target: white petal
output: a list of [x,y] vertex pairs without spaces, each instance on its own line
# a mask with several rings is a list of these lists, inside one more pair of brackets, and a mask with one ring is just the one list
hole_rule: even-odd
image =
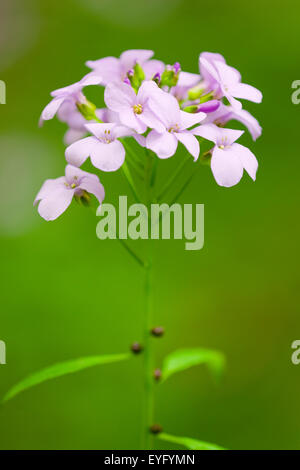
[[187,131],[186,132],[174,133],[174,134],[179,141],[185,146],[188,151],[194,158],[194,160],[197,160],[199,156],[200,148],[199,142],[193,134]]
[[90,157],[93,165],[100,170],[108,172],[117,170],[121,167],[124,162],[125,158],[125,150],[122,144],[117,140],[110,143],[106,144],[99,142],[97,144],[93,149]]
[[68,129],[64,136],[64,141],[65,145],[69,146],[75,142],[83,138],[87,133],[84,131],[71,128],[69,129]]
[[239,157],[244,168],[252,179],[254,182],[256,178],[256,173],[258,168],[258,164],[257,160],[255,156],[248,148],[243,146],[239,144],[233,144],[231,148],[235,152],[236,152]]
[[[100,182],[97,176],[96,178],[88,176],[84,177],[82,181],[81,180],[79,188],[85,190],[88,192],[95,195],[99,202],[99,204],[101,204],[105,196],[105,191],[103,186]],[[91,175],[91,176],[95,176],[96,175]]]
[[154,92],[150,95],[148,103],[149,107],[159,120],[163,123],[165,128],[168,129],[173,126],[180,123],[180,108],[178,102],[174,96],[161,90],[157,88],[156,92]]
[[133,109],[128,109],[122,110],[119,115],[120,121],[122,124],[128,127],[133,129],[137,132],[142,134],[146,131],[147,127],[148,126],[138,119],[138,115],[134,114]]
[[130,50],[128,50],[123,52],[120,57],[120,60],[124,69],[124,70],[128,71],[130,69],[134,66],[135,62],[138,62],[141,66],[146,61],[151,58],[154,54],[154,52],[150,50],[134,49]]
[[113,129],[114,129],[115,125],[114,123],[90,123],[85,125],[86,129],[97,138],[100,139],[104,139],[108,136],[106,136],[106,132],[112,133]]
[[200,126],[199,126],[194,129],[193,130],[193,134],[204,138],[215,143],[217,143],[218,137],[220,134],[220,130],[216,125],[212,124],[204,124]]
[[212,171],[216,181],[220,186],[229,187],[236,185],[242,177],[243,173],[243,168],[242,164],[238,155],[235,151],[230,149],[222,150],[217,147],[216,146],[212,153],[211,166]]
[[66,181],[65,177],[63,176],[55,179],[49,179],[44,182],[34,201],[34,205],[35,205],[43,198],[51,196],[53,192],[62,187],[62,186]]
[[42,199],[38,207],[38,212],[45,220],[49,221],[53,220],[57,218],[67,209],[71,202],[75,191],[74,189],[69,189],[62,185],[61,187],[56,189],[51,195]]
[[136,95],[132,87],[127,84],[123,83],[109,83],[105,89],[104,98],[107,107],[116,112],[120,112],[129,108],[133,106],[136,102]]
[[178,142],[175,136],[169,132],[165,132],[161,134],[154,130],[149,133],[146,139],[146,144],[148,149],[150,149],[157,154],[158,157],[162,159],[168,158],[174,155],[176,151]]
[[241,76],[239,72],[234,68],[221,61],[215,61],[214,64],[215,67],[218,72],[222,82],[227,86],[230,87],[236,84],[241,80]]
[[87,61],[86,64],[87,66],[96,71],[97,74],[101,75],[104,84],[108,84],[110,82],[121,80],[121,71],[120,60],[114,57],[107,57],[98,60],[92,61]]
[[65,150],[65,155],[67,162],[77,167],[81,166],[91,153],[93,146],[97,144],[98,140],[94,137],[88,137],[75,142],[71,145]]
[[182,129],[186,129],[192,126],[201,122],[206,118],[206,114],[202,112],[196,113],[189,113],[184,111],[180,111],[181,126],[179,127]]
[[60,97],[62,98],[54,98],[44,109],[41,115],[41,119],[44,120],[49,120],[53,118],[63,102],[65,101],[65,97]]
[[241,83],[239,83],[234,86],[230,88],[230,93],[235,97],[240,99],[244,99],[257,103],[261,103],[262,101],[262,94],[259,90],[252,86],[247,84]]

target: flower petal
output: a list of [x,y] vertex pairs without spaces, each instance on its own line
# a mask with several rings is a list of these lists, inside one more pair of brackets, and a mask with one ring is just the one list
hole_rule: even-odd
[[83,178],[84,177],[89,176],[97,178],[97,176],[86,172],[77,167],[70,164],[68,164],[65,169],[65,171],[66,181],[70,184],[74,183],[76,181],[74,180],[79,180]]
[[193,134],[204,138],[215,143],[217,143],[218,138],[220,131],[218,127],[216,125],[212,124],[204,124],[200,126],[199,126],[194,129],[193,130]]
[[148,60],[142,65],[145,74],[146,80],[151,80],[153,76],[157,73],[158,73],[162,74],[164,70],[165,66],[164,63],[158,60]]
[[194,113],[190,113],[180,110],[180,114],[181,124],[180,128],[182,129],[186,129],[195,125],[201,122],[206,118],[206,114],[202,112]]
[[164,125],[166,129],[180,124],[180,108],[178,102],[174,96],[161,90],[157,86],[157,90],[152,93],[148,103],[151,110]]
[[174,134],[177,139],[185,146],[189,153],[193,156],[195,161],[198,159],[200,150],[200,146],[198,141],[194,135],[190,132],[186,131],[185,132],[175,133]]
[[87,87],[85,86],[97,85],[101,84],[103,82],[102,77],[98,74],[92,72],[83,77],[82,80],[78,83],[80,83],[82,88]]
[[159,132],[163,132],[165,131],[165,127],[163,123],[159,120],[155,113],[146,105],[143,110],[143,112],[139,115],[138,116],[138,120],[143,122],[145,125],[151,129],[154,129]]
[[128,108],[130,109],[125,109],[121,111],[119,115],[120,121],[123,125],[133,129],[137,132],[142,134],[146,131],[147,127],[147,125],[142,122],[138,117],[140,115],[136,115],[133,111],[133,109]]
[[41,115],[41,119],[44,120],[49,120],[53,118],[60,107],[65,100],[65,97],[61,97],[59,98],[54,98],[44,109]]
[[173,134],[169,132],[159,133],[154,130],[149,133],[146,139],[147,148],[151,150],[156,153],[159,158],[164,159],[168,158],[174,155],[176,151],[178,142],[176,138]]
[[240,99],[244,99],[257,103],[261,103],[262,101],[262,94],[259,90],[252,86],[247,84],[242,83],[238,83],[230,89],[230,93],[235,97]]
[[231,147],[234,152],[238,155],[244,168],[252,179],[254,182],[256,179],[256,174],[258,167],[258,163],[256,158],[254,154],[246,147],[236,143],[231,146]]
[[38,209],[39,214],[47,221],[51,221],[57,218],[67,209],[71,202],[75,191],[75,189],[69,189],[63,184],[58,187],[50,194],[47,197],[43,198],[39,204]]
[[72,128],[68,129],[64,136],[64,141],[65,145],[69,146],[75,142],[85,137],[86,133],[86,131],[79,130],[77,129]]
[[88,192],[92,194],[98,199],[99,203],[100,204],[101,204],[105,196],[105,191],[103,186],[100,182],[98,177],[94,178],[90,176],[96,176],[94,175],[89,175],[85,177],[84,177],[80,183],[80,189],[86,190]]
[[84,162],[90,155],[93,148],[97,143],[98,139],[94,137],[87,137],[80,140],[70,145],[65,151],[65,155],[67,162],[77,167],[81,166]]
[[44,182],[34,201],[33,205],[35,206],[38,202],[44,198],[51,196],[55,190],[59,189],[66,181],[65,177],[63,176],[55,179],[49,179]]
[[262,129],[258,121],[247,111],[243,109],[239,111],[237,110],[233,110],[232,108],[232,112],[229,115],[227,120],[231,119],[236,120],[240,122],[246,126],[252,137],[254,141],[255,140],[261,135],[262,131]]
[[136,102],[137,97],[132,87],[126,84],[122,83],[109,83],[105,89],[104,98],[107,107],[116,112],[120,112],[125,110],[133,106]]
[[241,80],[241,76],[240,72],[236,69],[232,67],[221,61],[214,61],[214,65],[216,69],[217,70],[221,80],[228,88],[232,86],[237,84]]
[[121,68],[119,59],[112,57],[108,57],[93,61],[86,61],[86,65],[97,72],[102,78],[104,84],[108,84],[110,82],[121,80]]
[[117,140],[110,143],[106,144],[99,142],[93,148],[90,157],[93,165],[97,168],[103,171],[109,172],[118,170],[124,162],[125,158],[125,150],[122,144]]
[[104,139],[108,136],[106,136],[106,132],[107,132],[111,133],[116,124],[113,123],[90,123],[85,125],[86,129],[97,138],[100,139]]
[[135,64],[137,62],[142,66],[144,62],[145,62],[151,58],[154,54],[154,52],[150,50],[134,49],[130,50],[128,50],[123,52],[120,57],[120,60],[124,69],[127,71],[132,68]]
[[222,150],[217,147],[215,147],[212,154],[211,164],[211,168],[215,179],[219,186],[230,187],[235,185],[241,180],[243,173],[243,166],[237,153],[235,150],[231,148],[226,150]]

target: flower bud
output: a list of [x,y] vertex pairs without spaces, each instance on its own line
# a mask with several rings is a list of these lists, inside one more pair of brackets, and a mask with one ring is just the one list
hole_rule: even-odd
[[162,426],[159,424],[153,424],[150,428],[150,432],[153,434],[158,434],[162,432],[163,430]]
[[136,62],[132,70],[131,68],[127,73],[127,77],[129,80],[131,85],[135,90],[137,92],[141,84],[144,80],[145,78],[145,74],[142,68],[139,63]]
[[84,100],[86,101],[81,103],[79,102],[76,103],[77,108],[86,120],[94,120],[95,118],[95,112],[97,108],[96,107],[93,103],[87,100]]
[[162,373],[160,369],[155,369],[154,372],[154,378],[157,382],[158,381],[161,379]]
[[188,99],[192,101],[199,99],[203,92],[204,91],[203,86],[202,84],[199,84],[194,87],[190,89],[189,88],[188,95]]
[[75,199],[78,203],[87,207],[90,206],[91,200],[91,196],[88,192],[84,190],[80,190],[80,192],[76,194],[75,192]]
[[194,113],[198,112],[198,106],[196,105],[190,105],[192,106],[188,106],[185,108],[184,109],[185,112]]
[[151,334],[156,337],[159,337],[163,335],[165,331],[164,328],[159,326],[160,327],[156,327],[151,330]]
[[178,82],[179,74],[181,70],[180,64],[177,61],[173,66],[169,65],[167,65],[163,73],[162,73],[160,85],[161,87],[166,86],[171,87],[169,88],[176,86],[177,82]]
[[152,79],[159,87],[161,79],[161,75],[158,71],[153,77]]
[[134,354],[138,354],[142,352],[143,348],[141,344],[137,342],[136,342],[131,345],[131,350]]

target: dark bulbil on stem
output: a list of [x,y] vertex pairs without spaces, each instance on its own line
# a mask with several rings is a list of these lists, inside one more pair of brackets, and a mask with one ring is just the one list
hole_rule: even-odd
[[151,330],[151,334],[156,337],[160,337],[164,335],[165,331],[165,329],[164,328],[159,326],[160,327],[156,327]]
[[142,352],[143,351],[143,347],[140,343],[136,342],[132,344],[130,350],[131,348],[131,350],[134,354],[138,354]]
[[153,424],[150,428],[150,432],[153,434],[158,434],[162,432],[163,430],[162,426],[159,424]]
[[154,372],[154,378],[157,382],[158,381],[161,379],[162,373],[160,369],[155,369]]

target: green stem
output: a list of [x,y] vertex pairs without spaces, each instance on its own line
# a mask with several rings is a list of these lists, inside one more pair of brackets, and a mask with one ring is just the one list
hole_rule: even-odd
[[125,241],[125,240],[118,238],[118,239],[123,246],[132,257],[137,261],[139,265],[145,268],[146,267],[145,263],[134,251]]
[[[142,450],[148,450],[152,448],[152,435],[150,431],[150,428],[153,423],[154,411],[154,379],[153,375],[154,367],[154,358],[152,346],[151,330],[153,326],[152,291],[152,245],[150,238],[147,242],[147,260],[145,266],[145,305],[143,334],[144,350],[144,392],[143,415],[142,444]],[[155,180],[155,161],[152,154],[146,150],[145,181],[145,193],[147,206],[149,211],[152,202],[153,192],[153,188]]]
[[[152,326],[152,300],[151,296],[152,286],[151,278],[152,270],[152,262],[150,249],[148,249],[148,262],[145,268],[145,289],[144,293],[145,297],[144,331],[144,336],[143,340],[144,344],[144,395],[143,418],[142,443],[142,450],[149,450],[152,446],[152,436],[150,432],[150,428],[153,423],[154,407],[154,392],[153,365],[152,337],[150,333]],[[149,245],[150,240],[148,242]]]
[[190,159],[188,157],[186,160],[182,160],[181,162],[175,171],[167,182],[158,196],[158,198],[157,198],[159,201],[162,200],[162,199],[172,186],[173,183],[179,175],[183,170],[185,166],[189,163]]
[[136,188],[126,161],[125,161],[122,166],[122,169],[125,176],[130,187],[134,197],[138,203],[140,203],[140,199],[138,195],[137,190]]

